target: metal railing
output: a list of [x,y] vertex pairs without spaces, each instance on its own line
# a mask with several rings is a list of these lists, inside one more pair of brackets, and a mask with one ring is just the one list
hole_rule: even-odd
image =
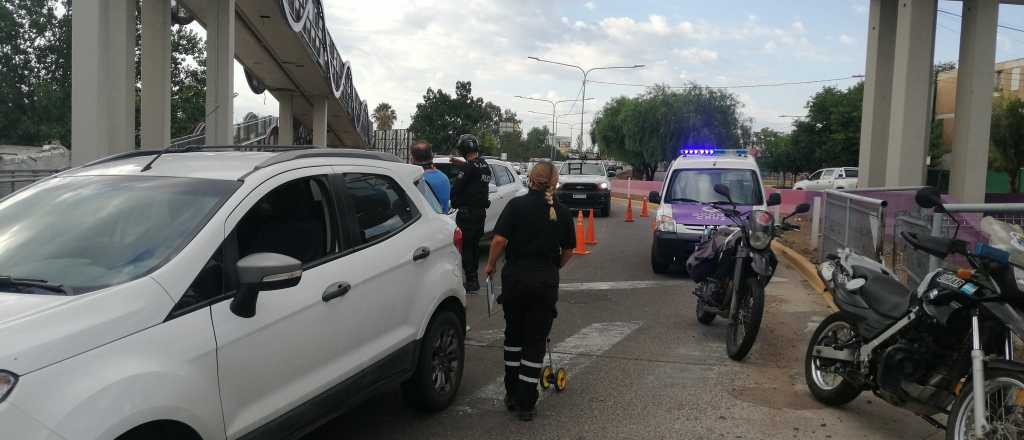
[[[234,134],[234,144],[243,145],[265,144],[269,140],[276,142],[276,139],[272,139],[276,133],[274,129],[278,124],[278,116],[264,116],[259,118],[234,124],[233,128]],[[201,126],[194,133],[177,138],[171,140],[171,148],[179,148],[205,144],[205,127]]]
[[887,201],[841,191],[829,190],[825,192],[822,225],[823,225],[819,258],[823,260],[825,256],[842,248],[849,248],[861,255],[881,261],[882,257],[885,232],[885,211]]
[[5,197],[10,194],[41,179],[61,171],[62,170],[0,170],[0,198]]

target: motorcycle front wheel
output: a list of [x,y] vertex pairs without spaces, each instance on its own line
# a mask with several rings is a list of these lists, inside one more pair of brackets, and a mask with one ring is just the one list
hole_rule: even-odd
[[805,358],[805,381],[813,397],[820,402],[830,406],[841,406],[853,400],[861,393],[861,389],[851,383],[835,371],[840,361],[819,358],[814,355],[814,346],[819,345],[830,347],[848,343],[856,337],[855,326],[845,319],[838,313],[834,313],[820,323],[810,339]]
[[706,311],[706,304],[703,296],[706,295],[707,284],[703,282],[698,285],[697,290],[696,314],[697,320],[700,324],[709,325],[714,321],[716,314],[713,312]]
[[[1017,439],[1024,436],[1024,374],[1002,370],[987,370],[985,383],[986,417],[988,428],[985,438],[998,440],[1007,439]],[[947,425],[947,440],[974,440],[973,389],[969,381],[961,387],[961,393],[950,411],[951,417]]]
[[756,339],[762,319],[764,310],[764,291],[760,283],[754,278],[748,278],[743,280],[737,295],[737,316],[728,323],[726,347],[728,356],[735,361],[742,361],[749,353]]

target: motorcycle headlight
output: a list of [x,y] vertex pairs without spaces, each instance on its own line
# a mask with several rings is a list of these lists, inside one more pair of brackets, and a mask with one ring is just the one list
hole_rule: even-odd
[[767,249],[771,242],[772,238],[772,229],[774,222],[774,218],[768,211],[752,211],[748,219],[749,241],[750,246],[756,250],[762,250]]
[[834,262],[830,261],[826,261],[819,264],[817,268],[819,276],[827,285],[833,281],[833,277],[836,267]]
[[15,374],[5,371],[0,370],[0,402],[4,401],[13,389],[17,382],[18,378]]

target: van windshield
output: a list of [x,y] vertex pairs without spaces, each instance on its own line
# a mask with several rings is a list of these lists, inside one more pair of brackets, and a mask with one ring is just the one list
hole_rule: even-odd
[[726,201],[725,197],[714,192],[714,186],[721,183],[729,187],[733,201],[738,205],[759,205],[763,204],[762,190],[756,174],[753,170],[743,169],[678,169],[672,173],[670,182],[664,198],[665,202],[696,202],[707,203],[717,201]]
[[[22,280],[45,280],[48,284],[61,285],[71,294],[80,294],[133,280],[150,273],[172,257],[192,239],[217,209],[241,184],[235,181],[145,176],[75,176],[48,179],[0,200],[0,275]],[[4,288],[4,291],[27,293],[54,293],[28,287],[18,289]]]

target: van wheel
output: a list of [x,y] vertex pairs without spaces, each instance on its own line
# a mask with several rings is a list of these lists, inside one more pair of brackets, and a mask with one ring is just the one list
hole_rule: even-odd
[[403,396],[409,405],[422,411],[435,412],[447,408],[454,400],[461,382],[463,373],[465,349],[464,345],[465,327],[452,311],[440,310],[432,320],[420,347],[415,371],[412,377],[402,385]]

